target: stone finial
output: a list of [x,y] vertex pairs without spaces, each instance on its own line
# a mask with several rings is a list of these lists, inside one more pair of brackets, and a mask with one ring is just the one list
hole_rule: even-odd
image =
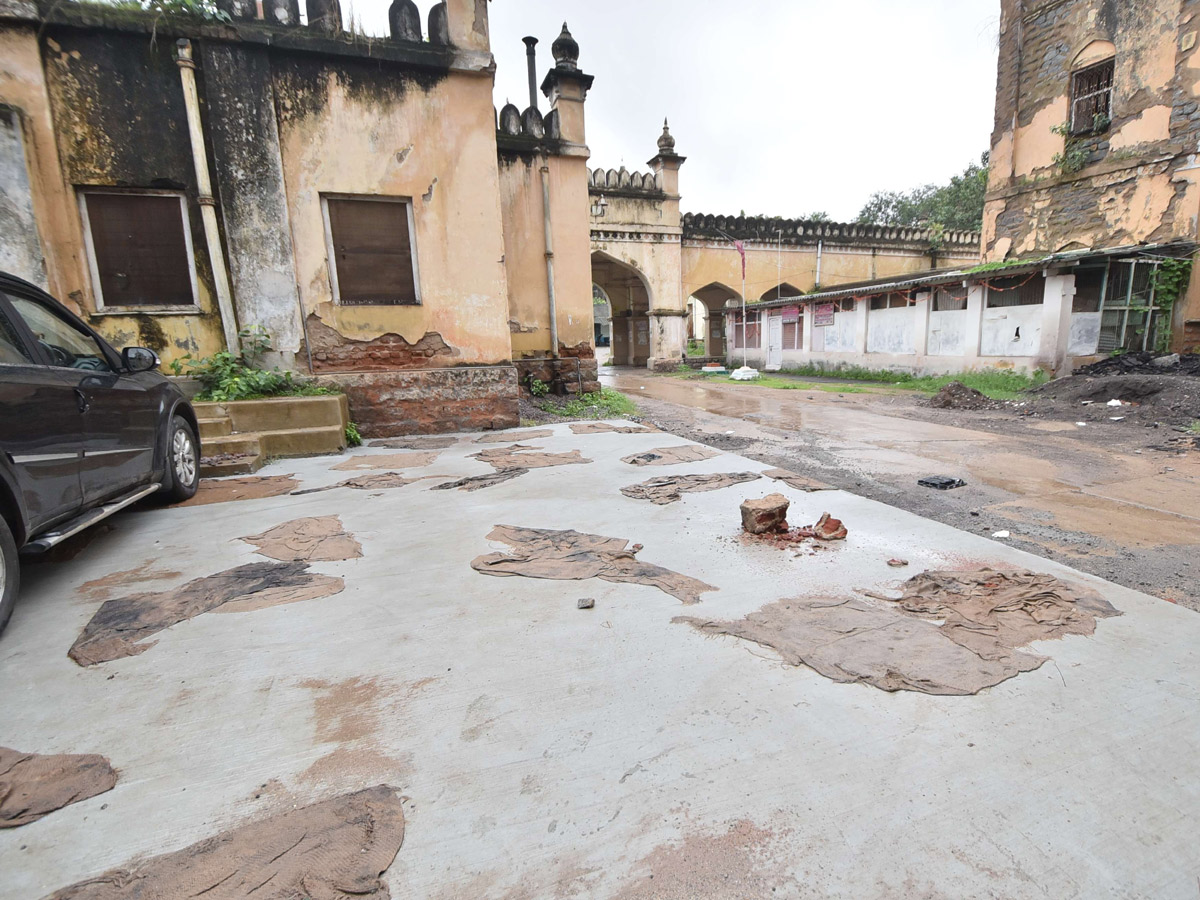
[[561,32],[552,45],[552,54],[558,68],[569,70],[577,70],[580,47],[569,31],[565,21]]
[[500,111],[499,120],[499,132],[510,135],[519,135],[522,131],[522,117],[519,109],[509,101]]
[[445,0],[442,0],[431,8],[428,17],[429,40],[432,45],[450,46],[450,37],[448,15]]
[[306,10],[309,27],[330,34],[336,34],[342,32],[342,11],[338,0],[306,0]]
[[414,0],[393,0],[388,13],[390,32],[392,39],[418,42],[422,41],[421,14]]
[[667,119],[665,117],[662,135],[658,139],[657,144],[660,155],[668,156],[669,155],[674,155],[674,150],[676,142],[674,137],[670,133]]

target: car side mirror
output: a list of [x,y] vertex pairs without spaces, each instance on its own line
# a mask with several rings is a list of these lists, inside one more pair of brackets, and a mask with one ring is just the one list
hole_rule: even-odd
[[131,373],[138,373],[147,371],[157,368],[160,364],[160,359],[154,352],[146,348],[133,346],[122,349],[122,359],[124,368]]

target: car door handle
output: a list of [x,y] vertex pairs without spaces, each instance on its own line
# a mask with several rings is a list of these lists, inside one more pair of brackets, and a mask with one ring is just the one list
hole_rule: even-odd
[[90,402],[85,393],[78,388],[74,388],[74,392],[78,403],[80,413],[86,413],[90,406]]

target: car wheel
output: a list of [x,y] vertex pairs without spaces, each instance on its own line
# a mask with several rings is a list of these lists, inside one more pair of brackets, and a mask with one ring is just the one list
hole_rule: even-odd
[[192,427],[188,421],[180,416],[174,415],[168,433],[165,457],[165,472],[163,488],[161,492],[162,498],[168,502],[182,502],[194,496],[198,487],[200,462],[197,442]]
[[0,517],[0,632],[2,632],[10,617],[14,608],[19,587],[20,573],[16,543],[6,522]]

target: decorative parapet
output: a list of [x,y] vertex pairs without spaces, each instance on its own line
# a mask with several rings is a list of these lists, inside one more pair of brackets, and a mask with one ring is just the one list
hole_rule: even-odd
[[775,244],[781,240],[786,244],[814,244],[819,241],[849,244],[924,246],[935,246],[944,251],[961,251],[965,253],[978,253],[980,245],[979,232],[941,231],[925,228],[798,220],[775,217],[731,216],[686,213],[683,217],[684,238],[733,239]]
[[661,197],[664,193],[659,176],[653,173],[629,172],[623,165],[619,170],[598,168],[588,173],[588,185],[590,193],[596,194],[617,192]]

